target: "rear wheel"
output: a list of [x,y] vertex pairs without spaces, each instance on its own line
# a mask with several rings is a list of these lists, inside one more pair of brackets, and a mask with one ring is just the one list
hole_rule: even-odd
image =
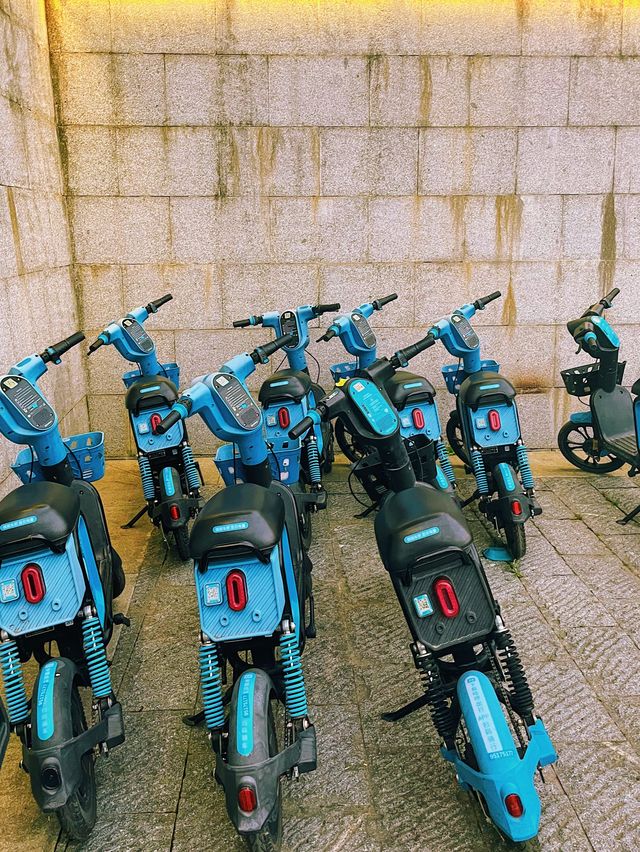
[[589,424],[576,423],[569,421],[562,426],[558,436],[558,443],[560,451],[566,460],[579,469],[590,473],[603,474],[618,470],[625,464],[624,460],[609,456],[601,456],[593,426]]
[[[95,825],[97,814],[97,795],[93,752],[89,752],[81,758],[82,777],[79,787],[62,808],[56,811],[57,816],[61,827],[72,840],[82,841],[87,839]],[[88,729],[83,707],[77,685],[74,684],[71,694],[70,710],[72,721],[73,737],[78,736]]]
[[186,561],[190,558],[189,541],[189,533],[188,524],[186,523],[182,526],[173,530],[174,539],[179,556],[182,561]]
[[335,438],[341,450],[348,459],[352,462],[357,462],[363,457],[365,453],[357,438],[346,428],[341,420],[335,421]]
[[526,538],[525,527],[523,523],[516,523],[510,519],[503,523],[503,528],[508,550],[514,560],[520,559],[526,554]]
[[464,442],[460,419],[457,411],[452,411],[446,425],[446,434],[449,445],[455,454],[465,465],[469,465],[469,460]]
[[[245,835],[245,840],[248,847],[253,852],[277,852],[280,848],[282,840],[282,782],[278,781],[278,792],[276,802],[263,827],[259,832],[253,832]],[[269,756],[274,757],[278,752],[277,738],[274,717],[271,702],[268,714],[268,724]]]
[[329,422],[326,432],[323,437],[324,448],[322,466],[322,470],[324,474],[328,474],[331,472],[333,464],[335,458],[333,430]]

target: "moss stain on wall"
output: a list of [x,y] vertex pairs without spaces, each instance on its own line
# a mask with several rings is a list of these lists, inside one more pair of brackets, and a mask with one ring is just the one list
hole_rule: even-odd
[[419,57],[420,77],[419,123],[422,126],[429,126],[431,109],[432,95],[432,78],[429,57],[424,55]]
[[509,194],[495,197],[496,216],[495,220],[496,228],[496,259],[512,259],[514,248],[518,245],[520,238],[523,202],[517,194]]
[[614,193],[610,192],[604,197],[602,212],[602,224],[599,271],[599,278],[603,296],[613,287],[617,251],[616,240],[616,225],[615,200]]

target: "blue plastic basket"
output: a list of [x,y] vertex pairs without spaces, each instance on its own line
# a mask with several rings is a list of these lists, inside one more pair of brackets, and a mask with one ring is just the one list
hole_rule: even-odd
[[[87,481],[97,481],[103,477],[105,468],[104,443],[104,432],[96,431],[71,436],[63,440],[67,448],[67,456],[75,478]],[[43,481],[45,477],[34,451],[29,447],[25,447],[20,451],[11,467],[23,484],[36,481]]]
[[[290,450],[269,452],[269,459],[274,479],[290,484],[297,482],[300,476],[300,464],[301,452],[299,448]],[[236,449],[234,458],[231,444],[223,444],[218,449],[214,458],[214,462],[226,486],[246,481],[245,469]]]
[[357,369],[357,362],[353,361],[349,362],[342,362],[329,367],[334,383],[341,379],[349,378],[353,376]]
[[[180,371],[179,367],[176,363],[171,362],[159,365],[161,368],[158,374],[164,376],[172,382],[177,387],[179,387]],[[126,372],[123,376],[123,381],[127,389],[135,382],[142,378],[141,370],[137,369],[132,371]]]
[[[442,367],[442,372],[448,391],[453,394],[457,394],[461,385],[468,375],[465,371],[462,363],[457,362]],[[499,372],[499,364],[495,360],[489,359],[481,360],[481,369],[484,371]]]

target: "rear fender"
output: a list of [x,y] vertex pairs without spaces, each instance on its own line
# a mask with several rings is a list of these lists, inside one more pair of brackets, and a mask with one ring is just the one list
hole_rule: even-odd
[[[171,530],[184,526],[190,516],[190,499],[183,494],[181,479],[177,469],[172,466],[168,465],[159,472],[160,503],[154,510],[154,519],[160,516],[164,529]],[[178,510],[178,518],[173,518],[170,511],[174,505]]]
[[[496,489],[498,493],[498,499],[501,517],[510,519],[517,523],[524,523],[531,515],[531,504],[516,473],[510,464],[504,462],[496,465],[492,472]],[[519,513],[513,509],[519,504],[522,509]]]

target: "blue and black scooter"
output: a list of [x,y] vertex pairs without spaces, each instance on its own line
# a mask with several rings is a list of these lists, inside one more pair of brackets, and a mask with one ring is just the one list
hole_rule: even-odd
[[[558,437],[559,448],[566,459],[580,469],[594,474],[607,473],[629,465],[629,476],[636,476],[640,471],[640,380],[636,381],[630,391],[621,385],[626,362],[619,360],[620,343],[618,335],[604,316],[605,310],[611,308],[613,301],[620,291],[616,287],[602,299],[588,308],[580,317],[569,322],[567,328],[580,349],[596,360],[592,363],[562,371],[561,375],[569,394],[578,398],[588,397],[590,410],[573,414],[560,430]],[[617,522],[624,526],[640,513],[640,505]]]
[[178,397],[179,367],[174,363],[161,364],[157,358],[155,344],[143,327],[146,320],[173,297],[169,293],[159,299],[134,309],[123,318],[109,324],[89,348],[89,355],[104,345],[114,345],[123,358],[138,365],[138,370],[124,372],[123,381],[127,390],[125,401],[135,442],[143,492],[147,504],[124,526],[129,529],[147,512],[155,526],[160,527],[165,535],[170,532],[174,537],[180,558],[184,560],[189,558],[189,522],[198,512],[202,504],[200,488],[203,483],[199,466],[194,460],[185,425],[178,423],[173,429],[162,435],[157,432],[157,426],[168,413]]
[[[66,833],[75,840],[86,839],[96,822],[97,800],[94,757],[124,742],[123,714],[112,687],[106,654],[114,623],[128,623],[125,617],[113,615],[112,602],[124,589],[125,581],[121,560],[112,547],[100,498],[90,481],[101,478],[104,470],[103,435],[95,432],[62,440],[57,416],[37,385],[50,363],[59,364],[63,355],[85,338],[80,332],[17,363],[0,380],[0,432],[12,443],[28,446],[20,452],[13,467],[23,483],[0,502],[0,662],[10,726],[22,742],[22,764],[29,775],[33,796],[43,812],[54,812]],[[30,701],[26,692],[22,665],[33,656],[40,667]],[[88,727],[80,694],[81,687],[92,688],[95,723]],[[0,758],[5,750],[6,716],[0,717]],[[52,644],[56,644],[60,656],[52,656]]]
[[[402,368],[389,377],[385,390],[399,416],[400,432],[419,481],[426,481],[444,490],[455,490],[456,482],[454,472],[443,442],[434,386],[425,378]],[[328,341],[338,336],[344,348],[357,360],[335,364],[330,368],[334,381],[358,375],[377,360],[377,339],[368,321],[368,317],[398,297],[394,294],[361,305],[350,312],[335,319],[318,341]],[[361,435],[350,433],[345,423],[340,418],[335,424],[335,437],[342,451],[354,465],[353,470],[375,505],[386,490],[384,471],[376,451],[363,444]]]
[[390,379],[414,357],[437,341],[431,333],[421,341],[397,352],[391,359],[378,359],[353,377],[342,379],[308,416],[290,431],[294,439],[315,425],[338,418],[367,445],[376,446],[385,467],[390,488],[374,521],[377,545],[413,638],[410,650],[424,683],[425,695],[383,718],[394,722],[425,706],[443,743],[442,756],[454,765],[459,785],[476,796],[487,816],[504,836],[518,843],[534,837],[538,830],[542,807],[533,781],[538,770],[558,759],[542,720],[535,715],[532,695],[515,645],[491,591],[469,529],[457,502],[448,494],[416,479],[401,433],[400,420],[385,389]]
[[527,449],[522,438],[514,386],[498,372],[499,366],[494,360],[481,360],[480,341],[469,320],[502,294],[497,291],[470,304],[465,304],[434,324],[430,330],[434,338],[441,341],[449,353],[460,359],[454,364],[445,366],[442,371],[449,392],[456,397],[456,409],[451,414],[446,427],[447,438],[456,455],[472,470],[476,481],[477,490],[471,499],[479,498],[479,508],[498,530],[503,530],[511,559],[520,559],[526,552],[525,522],[542,511],[535,497],[535,485],[529,462]]
[[[312,494],[300,495],[273,478],[263,431],[262,414],[244,384],[257,365],[293,340],[289,334],[227,361],[218,371],[196,379],[180,397],[158,428],[161,434],[197,413],[215,436],[238,446],[245,482],[227,486],[206,503],[193,525],[190,540],[201,625],[200,669],[205,721],[216,756],[216,779],[224,788],[228,815],[252,850],[272,850],[280,847],[282,828],[281,779],[316,769],[316,732],[309,720],[301,657],[306,639],[316,636],[310,563],[302,541],[299,519],[302,512],[299,501],[317,499]],[[284,703],[285,721],[282,738],[277,737],[272,700]],[[232,686],[224,689],[230,669]]]

